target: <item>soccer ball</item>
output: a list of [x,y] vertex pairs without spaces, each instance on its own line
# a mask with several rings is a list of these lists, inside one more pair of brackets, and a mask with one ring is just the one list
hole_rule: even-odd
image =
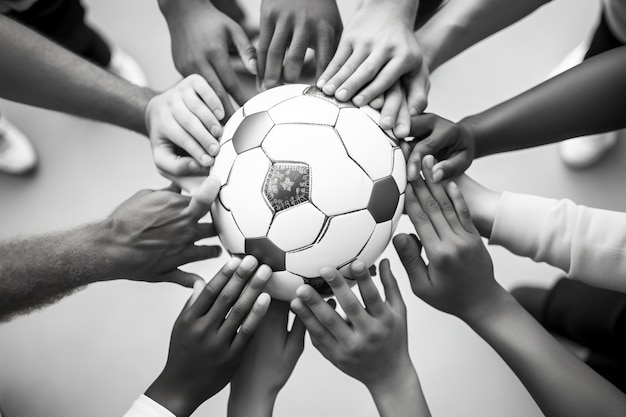
[[358,108],[349,103],[341,103],[325,95],[317,87],[295,84],[274,88],[258,94],[236,111],[226,124],[220,141],[221,149],[210,172],[219,178],[222,184],[218,197],[210,212],[223,246],[234,256],[253,255],[274,270],[266,290],[274,299],[291,300],[297,287],[309,283],[323,295],[332,295],[330,288],[319,275],[322,266],[333,266],[350,279],[349,264],[358,258],[370,267],[387,246],[402,213],[406,183],[406,162],[396,139],[378,126],[379,112],[369,107]]

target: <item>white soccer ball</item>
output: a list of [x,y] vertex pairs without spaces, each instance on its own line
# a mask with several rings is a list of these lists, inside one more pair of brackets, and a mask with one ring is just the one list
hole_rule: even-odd
[[315,87],[297,84],[273,88],[254,97],[237,110],[227,123],[220,141],[221,149],[210,172],[221,180],[222,186],[211,213],[223,246],[234,256],[253,255],[274,270],[266,290],[274,299],[291,300],[297,287],[309,283],[323,295],[332,295],[330,289],[320,276],[320,269],[325,266],[333,266],[349,279],[349,264],[358,258],[369,266],[373,265],[388,244],[402,213],[406,183],[406,161],[396,139],[378,126],[379,112],[369,107],[358,108],[349,103],[341,103],[325,95]]

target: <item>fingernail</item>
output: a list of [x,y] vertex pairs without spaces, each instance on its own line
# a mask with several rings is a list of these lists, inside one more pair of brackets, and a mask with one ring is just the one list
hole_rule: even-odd
[[336,98],[341,101],[346,101],[348,97],[348,93],[346,89],[340,89],[335,95]]
[[329,282],[333,281],[336,277],[335,270],[329,267],[325,267],[321,269],[320,274],[325,281]]
[[216,125],[212,125],[214,126],[211,126],[210,130],[209,130],[212,136],[217,138],[218,137],[220,136],[221,132],[221,127]]
[[209,147],[208,151],[210,155],[215,156],[219,153],[220,149],[220,146],[217,144],[211,144]]
[[259,306],[263,307],[269,304],[271,300],[271,298],[269,294],[265,293],[261,293],[257,298],[256,302]]
[[432,170],[433,166],[433,162],[432,157],[429,156],[431,155],[426,155],[428,156],[425,156],[422,162],[424,167],[425,167],[430,170]]
[[215,117],[219,120],[221,120],[223,119],[225,115],[223,110],[219,109],[217,110],[215,110],[214,113]]
[[418,115],[418,111],[417,108],[413,107],[412,108],[411,106],[409,111],[411,116],[415,116]]
[[363,261],[357,260],[352,263],[351,267],[354,272],[360,274],[364,272],[366,268],[364,263],[362,262]]
[[203,154],[201,158],[201,161],[204,166],[209,166],[212,164],[213,158],[207,154]]
[[253,58],[249,60],[249,70],[251,74],[256,75],[257,75],[257,60]]
[[230,259],[227,264],[227,268],[233,271],[238,267],[241,261],[239,258],[234,257]]
[[200,169],[200,168],[199,164],[194,161],[190,161],[188,166],[191,171],[199,171]]
[[392,127],[393,122],[393,118],[390,116],[384,116],[381,122],[381,127],[384,129],[388,129]]
[[433,180],[434,182],[438,182],[442,180],[444,175],[444,173],[442,169],[437,169],[433,174]]
[[333,95],[335,91],[335,86],[331,84],[330,84],[323,86],[323,92],[328,95]]
[[257,264],[257,261],[254,257],[250,256],[246,256],[243,260],[240,265],[240,267],[248,271],[249,271],[255,268]]
[[268,280],[271,277],[272,271],[270,267],[264,264],[259,267],[257,271],[257,274],[260,279],[264,281]]
[[396,125],[395,129],[398,133],[403,134],[400,136],[404,136],[404,134],[406,127],[403,123],[400,123]]
[[354,102],[352,103],[358,107],[360,107],[363,105],[364,97],[360,95],[355,97],[354,97],[352,101]]
[[326,80],[321,78],[317,81],[316,86],[319,88],[323,88],[326,83]]
[[410,164],[408,167],[407,174],[407,179],[410,181],[414,181],[416,178],[417,180],[418,173],[416,168],[414,164]]
[[296,289],[296,296],[302,300],[306,300],[310,299],[310,295],[311,296],[306,285],[302,285]]

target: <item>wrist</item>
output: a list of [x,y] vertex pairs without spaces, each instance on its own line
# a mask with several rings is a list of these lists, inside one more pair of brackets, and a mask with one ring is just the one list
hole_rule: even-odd
[[244,392],[231,385],[231,390],[227,406],[227,417],[271,417],[272,415],[278,392]]
[[367,387],[375,403],[381,417],[394,416],[402,416],[409,417],[416,416],[425,417],[430,415],[422,390],[417,373],[409,359],[409,365],[402,368],[400,373],[397,373],[394,378],[389,379],[383,383],[378,383]]
[[166,368],[157,378],[146,391],[144,395],[150,398],[168,410],[177,417],[189,417],[201,403],[201,401],[196,400],[184,384],[175,378],[169,378]]
[[516,304],[515,299],[502,287],[496,283],[491,290],[483,293],[484,297],[480,303],[475,303],[472,308],[457,316],[478,333],[480,329],[490,325],[490,323],[502,316],[512,305]]
[[217,10],[210,0],[158,0],[158,5],[161,12],[169,24],[171,18],[176,19],[180,15],[184,15],[188,13],[194,13],[195,7],[193,6],[198,6]]
[[464,131],[466,136],[472,147],[474,154],[474,158],[482,157],[489,154],[485,152],[483,141],[481,138],[483,136],[481,130],[480,121],[477,115],[473,115],[464,118],[456,124]]
[[404,20],[407,25],[412,31],[417,14],[418,2],[414,0],[362,0],[361,8],[375,8],[379,7],[386,13],[396,16],[402,20]]

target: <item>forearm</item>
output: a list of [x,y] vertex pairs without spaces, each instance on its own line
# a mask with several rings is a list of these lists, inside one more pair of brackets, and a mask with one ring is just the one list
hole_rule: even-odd
[[117,125],[147,135],[144,116],[148,100],[156,94],[149,89],[137,87],[68,51],[25,27],[4,16],[0,16],[0,54],[2,61],[0,68],[0,96],[7,99],[31,105]]
[[379,413],[380,417],[394,417],[398,416],[413,417],[428,417],[431,415],[422,390],[417,373],[412,365],[403,368],[403,376],[396,382],[383,383],[368,387]]
[[277,394],[271,393],[248,393],[239,395],[231,385],[231,393],[228,400],[227,417],[272,417]]
[[610,131],[626,127],[624,112],[626,105],[626,47],[620,47],[590,59],[576,67],[516,97],[477,115],[464,119],[459,123],[473,131],[477,157],[547,144],[579,136]]
[[557,341],[538,323],[502,288],[499,297],[472,317],[466,317],[465,321],[497,352],[515,373],[537,403],[546,416],[566,416],[571,417],[597,415],[607,416],[622,415],[626,405],[626,396],[587,366]]
[[77,289],[90,283],[102,280],[112,273],[112,265],[106,258],[106,238],[99,224],[91,224],[73,230],[25,239],[0,242],[0,315],[0,320],[5,320],[16,314],[25,313],[56,301]]
[[409,26],[413,28],[419,5],[419,0],[363,0],[360,7],[374,6],[384,4],[385,8],[387,12],[396,14],[406,21]]
[[417,37],[431,72],[447,61],[466,49],[528,15],[550,0],[529,0],[525,1],[511,0],[481,0],[477,1],[457,0],[451,0],[415,33]]

